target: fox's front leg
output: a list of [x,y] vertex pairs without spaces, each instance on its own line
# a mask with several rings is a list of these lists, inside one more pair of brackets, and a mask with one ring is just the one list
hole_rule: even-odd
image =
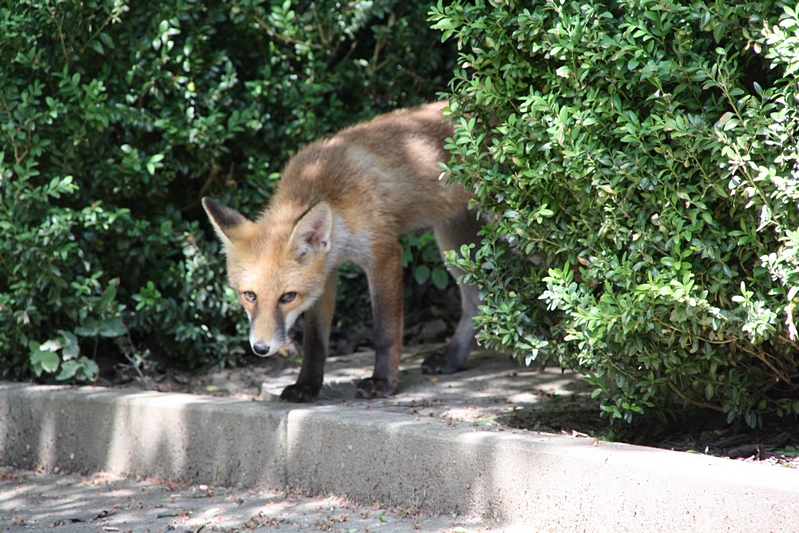
[[335,305],[337,285],[337,274],[335,269],[328,277],[323,295],[304,315],[305,321],[302,364],[299,377],[296,383],[285,388],[281,394],[281,400],[292,402],[311,402],[319,393],[323,383],[324,367],[328,351],[330,329]]
[[403,314],[402,249],[399,243],[395,241],[374,250],[375,258],[366,270],[369,283],[372,302],[374,326],[375,365],[372,377],[360,381],[357,385],[356,396],[360,398],[387,397],[392,393],[396,384],[402,346]]

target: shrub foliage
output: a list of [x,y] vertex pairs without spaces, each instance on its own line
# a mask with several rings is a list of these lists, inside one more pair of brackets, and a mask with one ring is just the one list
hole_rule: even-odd
[[486,302],[479,320],[484,342],[512,350],[529,363],[535,356],[557,356],[564,365],[587,373],[610,416],[627,420],[647,410],[663,413],[671,400],[720,410],[753,426],[767,413],[799,414],[799,350],[795,310],[799,297],[799,135],[799,85],[799,16],[784,2],[641,0],[614,1],[454,2],[432,9],[434,26],[460,48],[459,66],[451,86],[451,109],[461,117],[451,150],[461,157],[449,167],[453,176],[476,190],[478,203],[494,217],[472,262],[466,253],[455,259],[481,286]]
[[0,3],[0,369],[3,375],[23,375],[30,371],[63,379],[96,377],[96,349],[120,349],[136,362],[148,349],[195,364],[223,360],[241,349],[242,312],[226,287],[223,263],[198,201],[209,193],[253,216],[268,197],[281,166],[299,145],[377,112],[430,99],[445,83],[452,55],[425,22],[430,5],[422,1],[292,1],[92,0],[77,2],[19,0]]

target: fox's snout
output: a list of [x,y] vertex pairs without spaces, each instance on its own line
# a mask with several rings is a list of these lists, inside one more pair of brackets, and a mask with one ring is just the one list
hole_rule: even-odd
[[[257,356],[266,357],[277,354],[289,338],[288,334],[296,320],[305,309],[305,304],[286,313],[278,306],[271,308],[262,304],[247,311],[249,318],[249,342],[252,350]],[[270,300],[265,296],[264,300]]]
[[257,342],[251,345],[252,350],[255,354],[264,357],[270,355],[270,346],[263,342]]
[[[251,322],[249,339],[252,350],[257,355],[263,357],[271,356],[277,353],[281,348],[285,342],[286,338],[285,332],[278,323],[276,330],[272,332],[271,337],[269,337],[269,333],[263,336],[263,330],[259,336],[257,325]],[[281,317],[280,323],[285,324]]]

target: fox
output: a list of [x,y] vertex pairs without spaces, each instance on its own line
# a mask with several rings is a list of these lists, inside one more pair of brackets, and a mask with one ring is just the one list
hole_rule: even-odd
[[[402,250],[399,238],[404,234],[432,228],[441,252],[478,242],[478,232],[485,223],[471,203],[473,196],[462,184],[446,182],[441,165],[452,157],[445,147],[447,138],[455,137],[452,125],[444,116],[445,101],[390,112],[342,130],[328,138],[319,139],[298,151],[285,165],[269,203],[254,221],[206,196],[201,201],[225,253],[229,284],[236,290],[249,319],[249,343],[255,355],[272,356],[283,346],[295,321],[304,314],[302,361],[297,382],[284,388],[279,399],[290,402],[313,402],[322,388],[337,287],[337,267],[346,262],[360,266],[366,274],[371,297],[375,362],[372,376],[356,383],[356,398],[390,397],[396,387],[402,350],[404,316]],[[429,355],[422,363],[423,373],[446,374],[464,369],[475,340],[474,318],[481,303],[478,287],[459,282],[460,268],[448,266],[459,287],[462,315],[447,349]]]

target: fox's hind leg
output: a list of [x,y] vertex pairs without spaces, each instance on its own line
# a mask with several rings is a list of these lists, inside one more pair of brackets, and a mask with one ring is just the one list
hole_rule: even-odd
[[301,370],[296,384],[286,387],[281,394],[281,400],[292,402],[310,402],[318,395],[322,387],[325,363],[328,351],[329,337],[336,298],[337,284],[337,273],[335,269],[328,277],[323,295],[312,307],[304,313],[305,325],[303,340],[303,354]]
[[[429,374],[446,374],[455,372],[464,368],[474,343],[475,329],[473,319],[478,313],[478,307],[481,302],[477,286],[458,283],[461,297],[461,305],[462,313],[459,323],[448,347],[441,353],[435,353],[426,358],[422,364],[422,372]],[[440,251],[459,250],[462,244],[478,243],[478,233],[484,222],[478,218],[475,211],[464,210],[461,214],[435,226],[434,231]],[[450,273],[457,279],[464,272],[456,267],[449,267]]]

